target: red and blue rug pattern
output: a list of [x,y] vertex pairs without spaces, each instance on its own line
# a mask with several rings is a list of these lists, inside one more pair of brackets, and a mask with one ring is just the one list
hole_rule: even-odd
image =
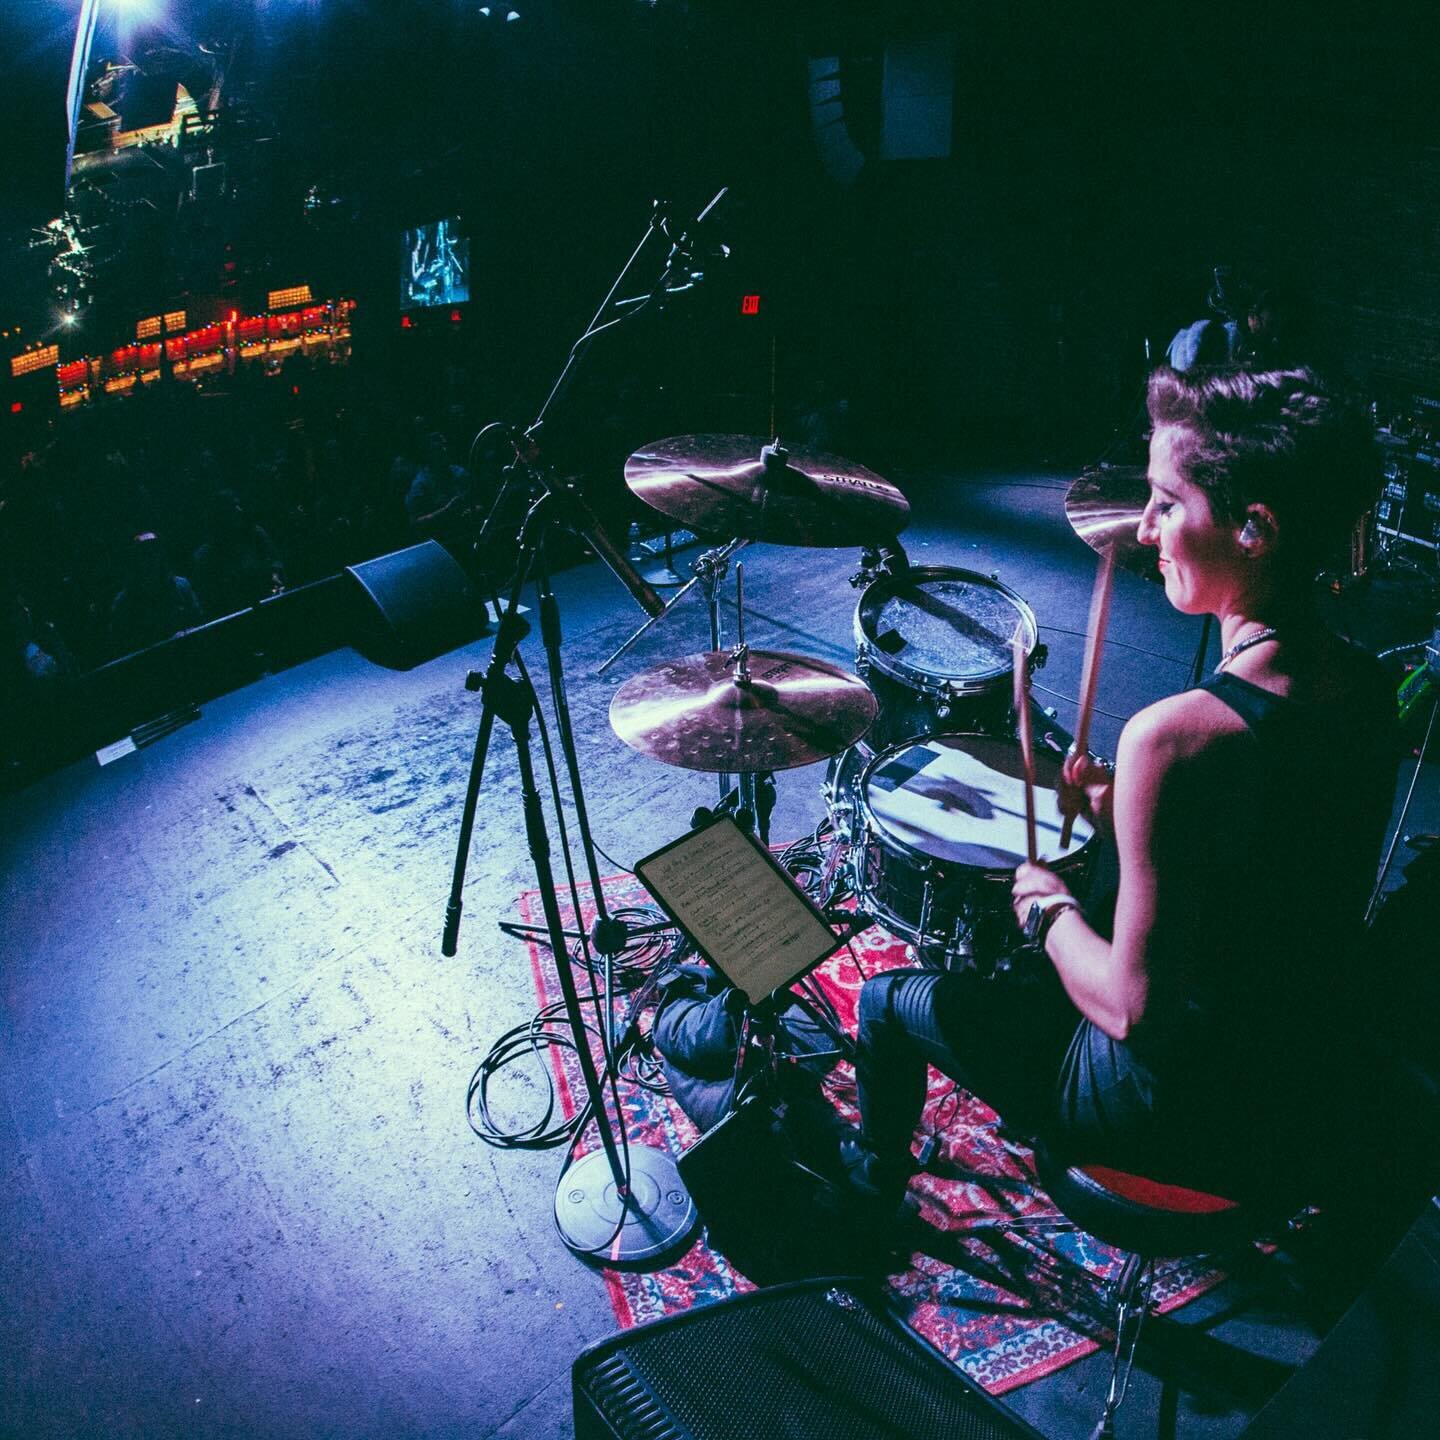
[[[946,1235],[947,1259],[919,1252],[887,1281],[897,1315],[991,1394],[1000,1395],[1071,1364],[1111,1341],[1108,1333],[1063,1296],[1096,1295],[1121,1266],[1121,1253],[1080,1231],[1043,1227],[1057,1212],[1036,1182],[1030,1151],[1002,1136],[995,1112],[933,1070],[922,1129],[939,1133],[939,1147],[927,1170],[911,1183],[925,1223]],[[618,1323],[629,1327],[755,1288],[723,1256],[708,1248],[703,1233],[682,1258],[665,1268],[643,1273],[606,1269],[603,1274]],[[904,944],[876,926],[818,968],[814,975],[852,1035],[860,987],[867,976],[907,965]],[[699,1137],[695,1127],[673,1100],[637,1085],[621,1084],[620,1097],[628,1139],[665,1148],[677,1156]],[[1201,1259],[1162,1263],[1153,1293],[1159,1312],[1172,1310],[1219,1284],[1224,1275]],[[559,998],[560,988],[549,946],[528,945],[538,998],[543,1005]],[[572,1054],[550,1049],[565,1115],[573,1114],[581,1083]],[[827,1093],[844,1118],[856,1119],[853,1071],[841,1062],[826,1080]],[[602,881],[609,908],[649,904],[649,897],[632,877],[623,875]],[[544,923],[534,891],[520,897],[521,915],[532,923]],[[1040,1222],[1040,1229],[995,1235],[995,1225],[1006,1220]],[[592,918],[585,887],[581,890],[583,924]],[[1037,1309],[1034,1294],[1054,1296],[1056,1304]],[[571,921],[569,905],[561,903],[566,925]]]

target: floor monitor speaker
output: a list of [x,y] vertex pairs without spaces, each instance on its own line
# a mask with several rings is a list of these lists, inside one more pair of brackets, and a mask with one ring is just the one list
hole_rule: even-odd
[[854,1281],[829,1278],[803,1281],[750,1292],[657,1321],[589,1346],[571,1369],[575,1440],[737,1440],[742,1437],[781,1437],[785,1440],[1042,1440],[1038,1433],[998,1403],[891,1316],[870,1288]]
[[487,612],[456,559],[438,542],[431,540],[346,568],[359,586],[359,596],[352,642],[368,658],[389,668],[407,669],[474,640],[488,632]]

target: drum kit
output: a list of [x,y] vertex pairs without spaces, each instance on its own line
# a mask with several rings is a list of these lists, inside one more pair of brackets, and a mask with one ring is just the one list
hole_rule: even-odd
[[[704,583],[710,606],[712,649],[649,668],[620,685],[610,704],[610,724],[624,744],[664,764],[721,775],[722,796],[768,839],[762,788],[775,772],[829,760],[823,791],[828,819],[827,874],[844,874],[861,910],[913,947],[920,962],[937,968],[1005,969],[1022,944],[1009,902],[1015,868],[1032,853],[1082,887],[1093,866],[1094,831],[1082,817],[1067,825],[1057,804],[1061,753],[1030,750],[1028,723],[1017,737],[1015,686],[1023,669],[1028,707],[1028,673],[1046,660],[1034,614],[1020,595],[994,578],[950,566],[909,567],[894,541],[909,519],[909,504],[898,488],[863,466],[820,451],[792,450],[743,435],[691,435],[662,440],[631,455],[624,472],[630,491],[663,515],[702,535],[734,537],[700,559],[695,578],[669,602],[667,613],[695,583]],[[744,635],[743,565],[737,564],[738,643],[721,649],[718,592],[730,557],[751,541],[800,546],[864,546],[854,626],[857,674],[799,653],[750,649]],[[1143,471],[1107,470],[1083,474],[1067,492],[1066,515],[1078,535],[1101,554],[1106,602],[1110,562],[1142,575],[1154,575],[1152,555],[1134,540],[1146,493]],[[1087,671],[1098,669],[1099,634],[1087,649]],[[652,619],[604,664],[609,665],[655,623]]]

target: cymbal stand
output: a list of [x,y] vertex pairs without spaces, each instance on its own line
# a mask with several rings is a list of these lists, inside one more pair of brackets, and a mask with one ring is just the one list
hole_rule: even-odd
[[687,594],[703,584],[710,609],[711,631],[711,650],[719,650],[719,613],[718,590],[727,572],[730,559],[750,541],[736,537],[721,547],[704,552],[694,563],[692,577],[668,600],[660,614],[650,617],[596,668],[595,675],[603,674],[679,604]]
[[[622,1129],[617,1144],[568,957],[550,855],[550,844],[531,751],[530,725],[538,707],[533,685],[507,674],[525,627],[518,619],[519,601],[564,491],[550,489],[541,479],[542,492],[531,505],[521,529],[519,557],[486,672],[467,677],[467,688],[481,692],[483,703],[464,806],[442,948],[447,957],[456,954],[464,879],[485,763],[496,716],[512,730],[521,780],[525,829],[565,1009],[591,1115],[599,1134],[602,1149],[587,1154],[563,1171],[555,1196],[555,1221],[563,1242],[574,1252],[613,1263],[641,1261],[671,1250],[693,1227],[695,1211],[671,1156],[655,1147],[630,1144]],[[550,595],[556,655],[558,661],[558,609]],[[613,1092],[616,1082],[608,1064],[608,1016],[605,1023],[607,1074]],[[563,676],[555,700],[563,702]],[[578,768],[571,774],[578,797]]]
[[[729,561],[734,551],[727,553],[728,547],[706,551],[697,559],[694,570],[704,590],[709,621],[711,652],[720,651],[722,631],[721,622],[720,591],[728,571]],[[743,588],[739,592],[739,635],[740,649],[746,652],[739,665],[746,678],[742,682],[737,671],[737,684],[748,684],[748,649],[744,646],[743,623]],[[729,794],[731,787],[731,776],[721,771],[716,777],[721,801]],[[737,588],[743,586],[743,562],[736,561]]]
[[[733,788],[728,774],[719,775],[720,799],[712,811],[697,810],[691,824],[718,813],[734,813],[741,824],[756,830],[763,844],[769,844],[770,819],[775,803],[775,783],[772,771],[740,772]],[[734,669],[734,684],[742,691],[750,689],[752,682],[749,666],[750,647],[745,639],[743,562],[736,562],[737,603],[737,643],[731,652],[730,661]],[[720,629],[718,598],[711,603],[711,614],[713,647],[717,652]],[[714,583],[717,590],[724,571]]]

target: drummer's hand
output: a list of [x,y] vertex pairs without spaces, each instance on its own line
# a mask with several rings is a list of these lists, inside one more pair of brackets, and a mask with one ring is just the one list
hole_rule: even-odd
[[1064,761],[1057,790],[1057,801],[1062,816],[1083,815],[1102,828],[1112,830],[1114,774],[1110,765],[1087,754],[1071,753]]
[[1042,864],[1031,862],[1024,862],[1017,868],[1012,889],[1012,905],[1018,922],[1023,930],[1031,905],[1045,896],[1071,893],[1064,880],[1053,871]]

